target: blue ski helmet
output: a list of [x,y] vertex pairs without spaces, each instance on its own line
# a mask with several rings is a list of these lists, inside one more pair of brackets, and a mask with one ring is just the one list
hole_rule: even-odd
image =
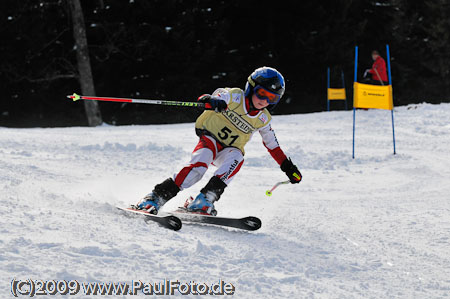
[[280,99],[283,95],[285,90],[285,84],[284,77],[276,69],[269,67],[264,66],[257,69],[248,77],[248,81],[245,87],[245,96],[248,97],[252,93],[254,88],[259,86],[278,95],[279,95]]

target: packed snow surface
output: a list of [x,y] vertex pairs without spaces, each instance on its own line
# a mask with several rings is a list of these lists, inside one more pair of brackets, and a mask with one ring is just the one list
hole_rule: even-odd
[[[184,224],[180,231],[174,232],[137,218],[127,218],[114,208],[135,203],[158,183],[170,176],[188,162],[197,141],[192,123],[171,125],[78,127],[72,128],[0,129],[0,298],[12,297],[9,286],[12,279],[75,280],[82,282],[130,282],[134,280],[157,282],[165,279],[214,283],[221,279],[235,286],[235,298],[438,298],[450,296],[450,104],[424,104],[395,108],[397,155],[392,154],[391,112],[382,110],[356,111],[356,159],[352,160],[352,111],[344,111],[273,117],[273,126],[283,149],[300,168],[304,177],[299,185],[281,185],[269,198],[264,192],[286,176],[264,148],[258,133],[247,146],[244,166],[216,205],[220,216],[259,216],[264,224],[259,231],[251,232],[201,225]],[[162,210],[169,211],[183,204],[188,195],[196,195],[213,173],[213,165],[202,180],[170,201]]]

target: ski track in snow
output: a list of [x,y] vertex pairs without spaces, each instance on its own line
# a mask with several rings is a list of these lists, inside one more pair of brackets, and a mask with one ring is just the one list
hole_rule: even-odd
[[[158,183],[180,169],[187,162],[197,141],[192,124],[85,128],[21,129],[0,128],[0,297],[12,297],[9,284],[14,277],[21,278],[115,282],[137,280],[155,282],[166,279],[214,283],[221,279],[236,286],[235,298],[438,298],[450,296],[450,104],[395,107],[397,155],[392,155],[392,137],[389,110],[356,111],[356,160],[351,159],[352,127],[352,111],[346,111],[274,117],[273,126],[283,149],[301,169],[305,179],[298,185],[281,185],[269,199],[264,193],[276,182],[286,179],[261,143],[259,134],[247,145],[244,167],[216,205],[220,216],[259,216],[264,224],[258,232],[244,232],[232,229],[185,224],[179,232],[170,231],[138,218],[123,217],[114,207],[135,203]],[[168,211],[182,205],[189,194],[195,196],[213,173],[211,168],[202,181],[190,189],[182,192],[163,208]]]

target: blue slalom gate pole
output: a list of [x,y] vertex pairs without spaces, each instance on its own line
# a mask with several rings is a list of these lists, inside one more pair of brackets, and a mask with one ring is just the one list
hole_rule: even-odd
[[352,157],[354,160],[355,156],[355,114],[356,110],[357,109],[353,108],[353,134],[352,151]]
[[[390,58],[390,53],[389,46],[387,43],[386,47],[387,57],[388,69],[389,85],[393,86],[392,85],[391,69]],[[394,117],[394,112],[392,108],[391,112],[392,128],[393,140],[393,144],[394,156],[396,153],[395,134]]]
[[[354,160],[355,156],[355,118],[356,110],[353,106],[353,133],[352,152],[352,157]],[[354,82],[357,82],[357,72],[358,54],[358,46],[356,46],[355,49],[355,61],[354,78]]]
[[394,115],[393,110],[391,110],[392,126],[393,139],[393,143],[394,155],[396,154],[396,150],[395,137],[394,120]]
[[388,68],[389,85],[392,85],[391,70],[390,60],[390,56],[389,45],[386,45],[387,56]]
[[328,96],[328,90],[330,87],[330,69],[328,66],[327,73],[327,111],[330,111],[330,102]]
[[[345,89],[345,85],[344,74],[343,70],[341,68],[342,87]],[[347,110],[347,94],[346,92],[345,101],[345,110]]]
[[357,71],[358,55],[358,46],[356,46],[355,49],[355,62],[354,77],[354,82],[357,82]]

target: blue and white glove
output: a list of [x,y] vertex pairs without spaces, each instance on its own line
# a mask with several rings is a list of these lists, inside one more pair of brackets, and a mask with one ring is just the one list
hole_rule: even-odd
[[208,110],[213,110],[216,112],[220,112],[225,111],[227,107],[227,103],[225,101],[218,97],[207,94],[203,94],[205,95],[201,95],[198,99],[198,103],[199,102],[205,103],[205,109]]

